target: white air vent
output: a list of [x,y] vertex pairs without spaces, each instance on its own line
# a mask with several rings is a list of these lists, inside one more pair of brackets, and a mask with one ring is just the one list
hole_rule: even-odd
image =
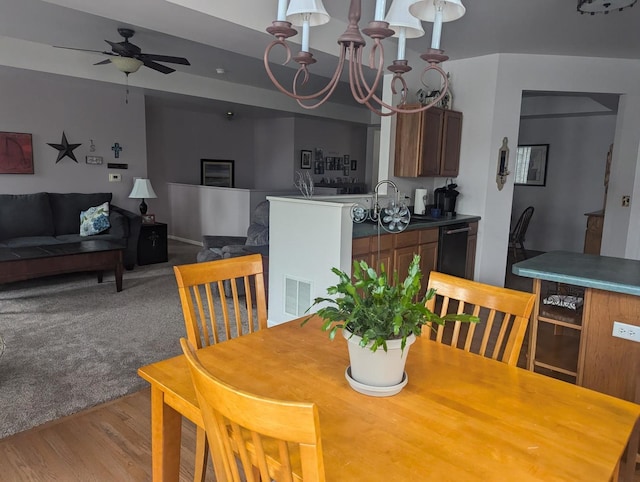
[[285,305],[284,310],[286,314],[297,316],[303,316],[308,308],[311,306],[311,283],[309,282],[285,276],[285,297],[284,295]]

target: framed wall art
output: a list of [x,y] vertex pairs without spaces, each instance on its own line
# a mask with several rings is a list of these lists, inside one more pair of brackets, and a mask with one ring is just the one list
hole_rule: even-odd
[[541,186],[546,186],[547,165],[549,144],[540,144],[536,145],[518,145],[515,166],[515,178],[514,185]]
[[0,132],[0,174],[34,174],[32,136],[30,133],[22,133]]
[[301,150],[301,168],[304,169],[311,169],[312,151],[310,150]]
[[201,185],[220,187],[234,187],[234,160],[219,160],[201,159]]

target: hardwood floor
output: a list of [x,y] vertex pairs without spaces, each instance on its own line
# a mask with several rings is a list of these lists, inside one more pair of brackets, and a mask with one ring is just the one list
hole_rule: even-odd
[[[151,480],[150,403],[150,391],[148,389],[0,440],[0,480],[13,482],[94,481],[142,482]],[[182,443],[180,481],[193,481],[193,464],[195,441],[195,428],[191,422],[184,421]],[[207,472],[207,480],[215,480],[212,467]]]

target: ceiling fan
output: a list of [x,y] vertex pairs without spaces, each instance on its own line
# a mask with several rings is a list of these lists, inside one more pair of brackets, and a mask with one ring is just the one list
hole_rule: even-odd
[[105,40],[111,47],[112,51],[104,51],[66,47],[54,46],[58,48],[100,53],[111,57],[93,65],[100,65],[112,63],[121,71],[127,75],[135,72],[143,65],[164,74],[172,73],[176,70],[157,62],[171,63],[185,65],[191,65],[187,58],[143,53],[139,47],[128,40],[136,33],[133,29],[125,28],[117,28],[118,32],[124,39],[124,41],[116,42]]

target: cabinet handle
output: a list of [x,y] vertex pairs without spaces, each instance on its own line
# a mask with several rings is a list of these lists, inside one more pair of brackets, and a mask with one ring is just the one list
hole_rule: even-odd
[[469,227],[464,227],[466,228],[462,228],[446,231],[445,230],[445,234],[448,235],[455,234],[459,233],[466,232],[470,231],[472,229]]

